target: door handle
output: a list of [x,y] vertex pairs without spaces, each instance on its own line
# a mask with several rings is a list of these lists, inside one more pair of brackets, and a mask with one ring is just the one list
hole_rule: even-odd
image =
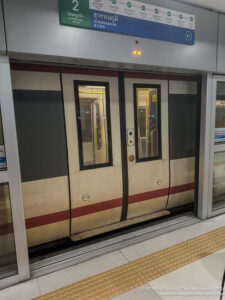
[[135,155],[131,154],[130,154],[128,158],[129,163],[130,162],[134,162],[135,158]]

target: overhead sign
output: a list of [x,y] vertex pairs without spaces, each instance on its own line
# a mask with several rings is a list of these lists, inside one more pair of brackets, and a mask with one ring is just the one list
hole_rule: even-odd
[[59,0],[60,16],[60,21],[62,25],[66,25],[116,33],[125,34],[142,37],[193,45],[195,38],[195,16],[188,14],[148,4],[134,0]]

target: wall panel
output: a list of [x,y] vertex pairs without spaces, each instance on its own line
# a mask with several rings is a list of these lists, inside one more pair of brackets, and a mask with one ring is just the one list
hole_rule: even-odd
[[218,45],[217,62],[217,72],[221,73],[225,73],[225,15],[220,14],[219,16],[218,37]]
[[1,0],[0,1],[0,54],[5,54],[6,50],[5,37],[4,28],[3,13],[2,8],[2,4]]
[[44,55],[50,55],[60,58],[62,62],[62,57],[70,58],[91,59],[101,61],[131,63],[146,65],[185,68],[199,70],[216,70],[216,56],[217,30],[218,14],[203,9],[190,6],[170,0],[150,0],[146,2],[158,5],[196,15],[196,40],[195,45],[191,46],[161,41],[142,38],[138,38],[144,54],[140,57],[132,57],[131,52],[135,45],[135,37],[76,28],[59,25],[58,0],[41,0],[37,1],[23,0],[4,0],[4,4],[7,32],[8,48],[11,53],[26,53]]

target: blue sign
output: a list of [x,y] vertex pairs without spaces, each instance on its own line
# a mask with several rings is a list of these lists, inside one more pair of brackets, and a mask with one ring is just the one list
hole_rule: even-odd
[[137,36],[141,37],[168,41],[186,44],[193,45],[195,40],[195,16],[180,12],[144,3],[134,0],[80,0],[60,0],[60,8],[61,24],[87,28],[97,30]]

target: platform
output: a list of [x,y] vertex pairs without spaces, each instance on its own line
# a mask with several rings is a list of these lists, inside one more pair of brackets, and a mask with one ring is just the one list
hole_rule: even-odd
[[88,261],[29,281],[10,288],[0,291],[0,300],[8,300],[15,299],[20,300],[37,299],[41,300],[54,299],[146,299],[187,299],[187,294],[192,299],[219,299],[220,288],[225,264],[225,216],[220,216],[192,225],[122,249]]

